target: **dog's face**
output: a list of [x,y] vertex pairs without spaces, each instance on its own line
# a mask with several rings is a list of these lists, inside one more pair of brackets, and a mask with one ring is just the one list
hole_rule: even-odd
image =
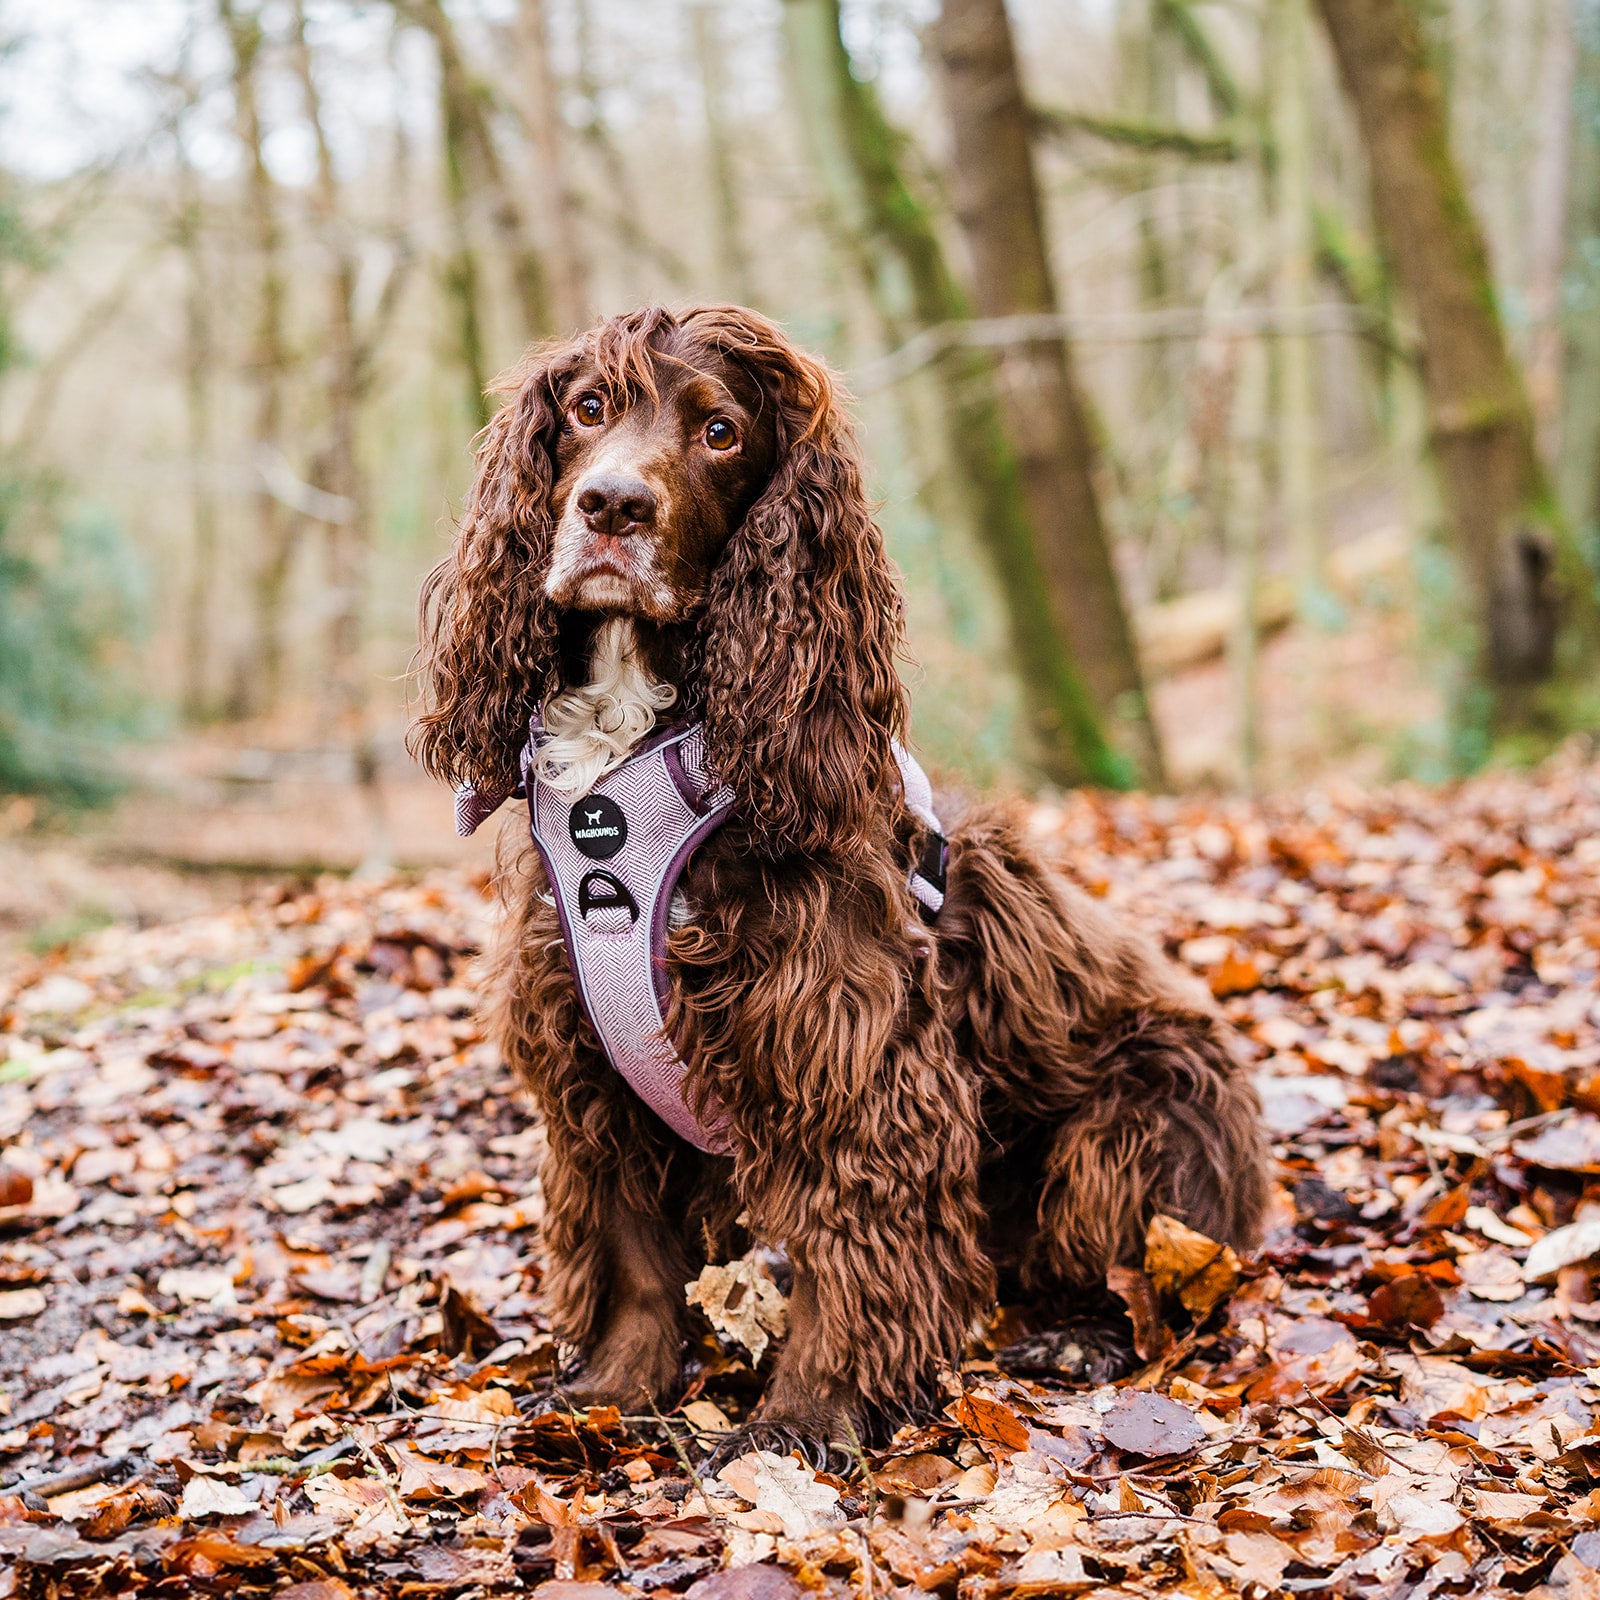
[[681,328],[666,344],[648,350],[646,370],[626,386],[608,380],[593,360],[579,367],[564,386],[552,505],[557,521],[545,591],[562,608],[636,616],[664,622],[682,619],[703,599],[709,576],[730,536],[770,478],[777,455],[777,410],[757,376],[736,358]]

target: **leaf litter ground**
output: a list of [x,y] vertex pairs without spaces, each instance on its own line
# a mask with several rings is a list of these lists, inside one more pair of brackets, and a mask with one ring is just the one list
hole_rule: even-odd
[[948,1596],[1142,1594],[1600,1597],[1600,768],[1568,757],[1533,777],[1491,776],[1454,790],[1327,791],[1269,803],[1080,798],[1036,812],[1037,831],[1072,876],[1149,931],[1211,988],[1247,1040],[1276,1142],[1279,1182],[1265,1248],[1245,1261],[1167,1218],[1152,1226],[1143,1268],[1115,1272],[1143,1363],[1127,1381],[1093,1388],[994,1360],[1038,1332],[1005,1310],[950,1381],[944,1415],[834,1477],[769,1453],[749,1453],[709,1479],[696,1463],[760,1392],[751,1361],[784,1333],[771,1257],[721,1264],[694,1287],[705,1316],[682,1403],[665,1418],[517,1407],[559,1359],[540,1312],[539,1128],[474,1020],[473,961],[492,914],[481,884],[460,878],[282,887],[232,911],[137,931],[117,926],[0,976],[0,1596],[227,1592],[305,1600],[540,1591],[550,1600],[689,1591],[699,1600],[932,1592]]

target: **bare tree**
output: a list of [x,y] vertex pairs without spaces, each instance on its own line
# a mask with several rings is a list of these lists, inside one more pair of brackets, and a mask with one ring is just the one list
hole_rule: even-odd
[[1474,721],[1482,736],[1554,728],[1558,719],[1544,687],[1588,665],[1593,611],[1586,574],[1554,503],[1537,450],[1531,412],[1499,318],[1483,236],[1455,165],[1440,87],[1429,60],[1418,11],[1408,0],[1318,0],[1368,157],[1374,210],[1396,273],[1417,318],[1430,432],[1454,543],[1459,552],[1477,637],[1473,674],[1483,693],[1465,693],[1458,714],[1470,739]]
[[359,421],[373,381],[375,349],[393,313],[410,258],[408,248],[400,248],[366,327],[358,326],[357,297],[360,263],[354,234],[336,174],[306,27],[305,0],[295,0],[293,37],[295,64],[317,153],[313,205],[321,245],[327,257],[327,441],[317,457],[313,475],[327,531],[327,567],[335,601],[329,633],[329,694],[335,727],[347,745],[366,807],[368,840],[364,867],[385,868],[392,858],[393,846],[381,780],[382,766],[372,729],[364,618],[370,580],[373,508],[372,483],[359,449]]
[[[1097,446],[1068,345],[1060,336],[1040,336],[1013,343],[1002,357],[999,389],[1008,432],[1015,443],[1027,509],[1055,623],[1114,742],[1147,785],[1164,781],[1160,747],[1147,701],[1137,649],[1122,597],[1096,485]],[[986,318],[1055,313],[1058,307],[1029,135],[1029,122],[1005,0],[947,0],[932,33],[952,129],[954,209],[968,247],[975,310]]]
[[[279,194],[263,155],[265,131],[260,111],[258,89],[265,35],[259,13],[243,11],[237,0],[217,0],[231,48],[236,127],[245,154],[247,217],[254,264],[258,274],[256,318],[249,374],[255,397],[252,425],[253,465],[259,476],[266,463],[281,458],[287,379],[291,363],[286,327],[287,281]],[[239,663],[232,708],[237,713],[274,707],[282,695],[284,668],[284,613],[290,573],[303,522],[274,496],[263,476],[253,496],[255,524],[254,628],[248,651]]]
[[[949,480],[966,524],[990,556],[1005,601],[1011,645],[1029,713],[1040,770],[1057,782],[1125,785],[1134,774],[1107,736],[1101,715],[1065,640],[1053,607],[1010,437],[997,404],[991,363],[976,353],[957,351],[937,363],[936,453],[949,462]],[[855,79],[841,35],[838,0],[784,0],[786,54],[791,84],[820,185],[837,213],[853,266],[892,343],[941,330],[970,316],[966,299],[948,266],[933,218],[908,185],[897,157],[899,142],[869,85]]]
[[560,113],[559,88],[551,62],[548,10],[545,0],[519,0],[516,17],[524,111],[540,183],[541,209],[548,228],[552,314],[559,331],[570,332],[586,324],[589,316],[588,265],[580,229],[580,209],[573,185],[566,147],[565,125]]
[[217,573],[219,514],[213,478],[215,450],[213,374],[217,356],[212,320],[212,283],[204,240],[204,209],[199,179],[180,134],[179,145],[179,207],[175,237],[185,259],[187,282],[185,300],[184,385],[192,524],[191,564],[182,624],[184,637],[182,706],[189,720],[200,720],[212,711],[210,619]]
[[725,78],[718,34],[716,0],[691,0],[688,17],[702,95],[718,269],[733,299],[747,304],[755,299],[749,254],[744,245],[738,175],[733,156],[733,135],[727,122]]
[[470,69],[442,0],[402,0],[403,14],[429,34],[438,54],[445,185],[451,224],[452,248],[445,275],[447,292],[455,308],[460,359],[480,421],[487,421],[491,408],[485,392],[490,374],[484,351],[482,269],[473,240],[473,212],[480,203],[487,206],[498,240],[511,268],[524,339],[543,337],[553,329],[546,272],[494,140],[490,118],[493,91]]
[[1317,596],[1323,591],[1326,553],[1320,502],[1320,444],[1314,383],[1314,338],[1307,324],[1314,286],[1310,105],[1307,63],[1308,0],[1274,0],[1267,19],[1266,77],[1275,150],[1273,216],[1276,229],[1276,301],[1284,322],[1277,345],[1279,404],[1279,484],[1301,615],[1315,617]]
[[1593,539],[1600,531],[1600,0],[1571,0],[1575,58],[1569,110],[1571,134],[1563,289],[1566,307],[1558,481],[1565,513]]

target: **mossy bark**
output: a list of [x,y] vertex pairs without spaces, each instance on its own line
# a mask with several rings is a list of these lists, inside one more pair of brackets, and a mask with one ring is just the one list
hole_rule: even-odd
[[[1071,646],[1076,665],[1114,741],[1146,785],[1164,782],[1161,755],[1095,481],[1099,452],[1068,342],[1057,335],[1010,345],[1000,358],[999,405],[1016,454],[1021,486],[1055,624]],[[970,256],[975,310],[986,319],[1059,310],[1019,68],[1004,0],[947,0],[929,38],[937,55],[952,136],[954,210]]]
[[1532,414],[1500,321],[1483,237],[1453,156],[1443,95],[1429,59],[1419,10],[1412,0],[1318,0],[1369,160],[1374,211],[1393,269],[1416,318],[1431,445],[1438,465],[1449,534],[1471,597],[1476,637],[1471,685],[1458,697],[1463,715],[1484,717],[1490,738],[1550,737],[1564,730],[1593,663],[1595,635],[1592,580],[1555,502],[1537,447]]
[[473,391],[474,412],[485,423],[493,409],[484,393],[488,378],[483,350],[481,276],[470,224],[471,205],[479,199],[488,201],[490,219],[510,269],[524,339],[546,338],[554,329],[547,273],[540,252],[533,242],[514,189],[495,145],[489,118],[491,91],[471,73],[442,0],[406,0],[402,12],[433,38],[439,61],[443,155],[453,246],[445,274],[447,292],[456,308],[461,361]]
[[[940,448],[954,469],[951,476],[972,526],[994,565],[1010,621],[1011,644],[1026,699],[1040,770],[1055,782],[1126,786],[1140,776],[1139,763],[1111,741],[1101,708],[1063,629],[1030,513],[1020,462],[995,393],[993,362],[974,352],[954,350],[936,366],[940,407]],[[854,78],[839,31],[839,0],[785,0],[784,15],[789,74],[820,185],[842,220],[858,273],[891,340],[969,317],[967,299],[949,268],[933,220],[903,177],[898,136],[887,122],[871,88]]]

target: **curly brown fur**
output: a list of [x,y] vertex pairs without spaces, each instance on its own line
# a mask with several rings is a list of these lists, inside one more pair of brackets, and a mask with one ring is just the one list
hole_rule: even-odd
[[891,743],[906,727],[906,697],[895,669],[902,603],[865,497],[849,423],[829,374],[755,313],[719,306],[675,315],[651,308],[530,354],[502,385],[509,397],[480,446],[478,478],[452,552],[423,590],[421,671],[430,698],[411,739],[430,772],[508,790],[530,708],[585,679],[588,642],[604,617],[626,616],[653,675],[675,689],[680,712],[704,719],[712,765],[737,794],[732,818],[697,851],[681,881],[694,915],[669,938],[668,1030],[688,1066],[691,1098],[726,1114],[733,1154],[709,1157],[673,1136],[608,1064],[581,1010],[538,863],[524,847],[502,863],[505,927],[490,977],[493,1032],[545,1111],[546,1285],[553,1325],[584,1354],[568,1395],[631,1404],[663,1397],[675,1382],[685,1324],[683,1289],[714,1249],[734,1248],[741,1213],[792,1259],[791,1329],[754,1426],[775,1438],[836,1438],[916,1409],[997,1287],[1070,1311],[1093,1302],[1111,1265],[1138,1261],[1148,1217],[1162,1209],[1242,1248],[1254,1242],[1266,1190],[1255,1102],[1220,1021],[1157,954],[1048,872],[1005,807],[975,807],[952,829],[948,901],[935,927],[922,922],[906,881],[920,826],[904,807]]

